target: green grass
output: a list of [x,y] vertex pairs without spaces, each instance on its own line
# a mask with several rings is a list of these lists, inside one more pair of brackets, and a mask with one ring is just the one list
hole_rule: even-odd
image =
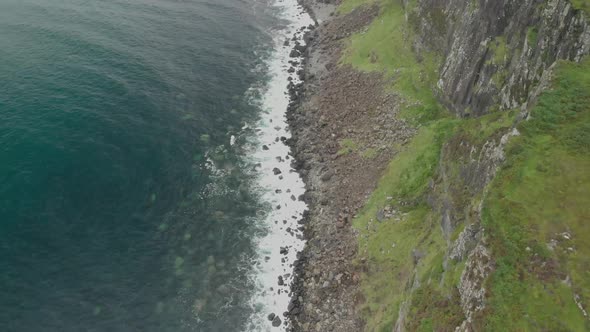
[[[368,270],[363,278],[362,286],[366,301],[362,310],[369,331],[379,331],[396,321],[402,301],[411,300],[411,317],[421,317],[426,321],[434,317],[426,326],[431,326],[440,331],[450,330],[462,317],[457,296],[457,287],[465,262],[448,262],[447,269],[443,268],[442,259],[447,247],[440,225],[440,218],[426,203],[426,195],[429,191],[429,183],[436,174],[443,144],[449,142],[458,137],[473,144],[484,144],[486,139],[511,126],[514,116],[511,112],[490,114],[477,119],[460,120],[452,118],[442,118],[422,127],[412,141],[399,152],[389,165],[378,186],[361,212],[354,221],[355,228],[359,230],[359,256],[366,259]],[[393,219],[378,222],[375,215],[387,205],[400,212]],[[418,266],[414,266],[411,252],[416,249],[425,254]],[[406,291],[415,276],[424,285],[413,292]],[[421,329],[414,320],[409,320],[409,330]]]
[[[483,325],[488,331],[507,330],[519,331],[556,330],[582,331],[590,329],[590,323],[576,306],[574,299],[574,293],[580,296],[587,310],[590,299],[590,213],[590,60],[580,64],[561,62],[557,69],[552,89],[543,93],[532,112],[532,120],[523,122],[518,128],[523,135],[512,140],[508,147],[506,164],[491,185],[488,197],[484,203],[483,220],[497,267],[489,281],[490,296],[488,310],[483,318]],[[557,248],[549,250],[547,244],[557,239]],[[560,234],[564,232],[571,233],[572,240],[566,240]],[[571,287],[562,281],[568,276],[571,281]]]
[[412,306],[408,318],[407,331],[422,331],[426,332],[437,331],[454,331],[454,327],[460,325],[465,318],[460,306],[456,305],[461,300],[457,289],[455,288],[450,296],[446,296],[440,293],[436,284],[431,283],[419,288],[413,294]]
[[516,112],[514,109],[513,111],[495,112],[476,118],[466,119],[461,122],[459,133],[463,133],[468,136],[472,144],[480,144],[486,142],[484,141],[501,129],[509,128],[513,123]]
[[[378,331],[389,326],[396,320],[400,305],[408,296],[405,291],[412,278],[414,269],[412,250],[418,250],[424,254],[417,267],[416,277],[421,279],[429,277],[433,274],[433,270],[442,271],[440,255],[446,244],[439,226],[439,218],[425,203],[424,195],[428,187],[428,183],[434,174],[442,145],[455,122],[449,118],[434,123],[422,129],[406,147],[393,159],[375,191],[361,213],[354,221],[354,225],[360,232],[359,255],[367,260],[368,271],[364,277],[362,286],[366,300],[363,312],[367,320],[367,331]],[[377,213],[387,205],[399,212],[392,219],[378,222],[376,218]]]
[[[359,257],[366,260],[367,271],[362,279],[362,288],[366,300],[362,309],[367,331],[390,331],[397,318],[400,307],[405,300],[410,303],[411,316],[421,317],[420,326],[409,324],[411,328],[444,330],[463,320],[456,287],[465,263],[450,262],[445,272],[442,260],[447,245],[440,227],[440,218],[426,203],[427,186],[436,173],[443,144],[456,134],[476,138],[488,136],[511,123],[514,114],[497,113],[478,119],[463,121],[454,118],[439,105],[433,93],[440,58],[432,54],[426,54],[419,60],[413,52],[411,43],[413,32],[405,19],[405,12],[398,1],[384,3],[380,15],[369,27],[367,31],[350,37],[342,62],[363,71],[372,72],[381,72],[393,82],[390,88],[400,97],[403,103],[401,117],[420,127],[415,137],[393,159],[363,210],[354,221],[354,225],[359,231]],[[390,220],[377,222],[376,214],[387,205],[400,212]],[[412,250],[418,250],[424,254],[418,265],[414,266]],[[418,278],[423,285],[414,292],[410,291],[413,278]],[[343,151],[358,150],[344,140],[341,144]],[[358,1],[348,1],[343,4],[342,12],[348,11],[350,6]]]
[[[350,64],[360,70],[369,72],[373,71],[382,72],[388,77],[392,79],[392,90],[402,95],[407,105],[404,111],[404,117],[417,123],[424,123],[440,117],[444,112],[438,103],[432,92],[437,78],[440,58],[432,53],[424,53],[419,60],[412,50],[413,31],[406,22],[404,9],[399,1],[388,1],[383,4],[381,13],[368,28],[366,32],[353,35],[349,40],[342,63]],[[411,8],[405,9],[411,11]]]
[[361,153],[361,157],[362,157],[365,159],[371,159],[375,158],[378,154],[378,150],[375,148],[367,148]]
[[493,57],[489,60],[494,64],[500,64],[505,63],[508,50],[505,36],[498,36],[494,39],[490,43],[489,49],[493,52]]
[[529,27],[527,30],[527,39],[529,46],[530,47],[534,47],[537,45],[538,37],[538,29],[535,27]]
[[590,0],[570,0],[574,8],[579,10],[583,10],[587,15],[590,14]]
[[[433,93],[440,59],[436,54],[423,54],[418,59],[412,50],[413,32],[399,1],[381,1],[381,13],[365,31],[350,37],[341,62],[367,72],[381,72],[393,83],[388,88],[402,99],[401,116],[419,128],[414,138],[393,158],[367,203],[353,223],[359,234],[359,259],[365,262],[361,285],[365,299],[362,309],[367,331],[390,331],[395,323],[402,303],[409,303],[408,330],[451,331],[462,319],[456,288],[466,263],[449,261],[443,269],[443,257],[448,247],[440,226],[440,216],[426,204],[429,183],[436,175],[443,145],[467,143],[480,148],[489,139],[506,132],[513,124],[516,112],[496,112],[477,118],[459,120],[452,117],[438,103]],[[581,65],[563,63],[559,67],[554,90],[545,93],[532,113],[533,119],[518,126],[522,135],[513,139],[509,146],[506,164],[490,187],[483,213],[483,220],[497,268],[488,282],[489,304],[478,320],[480,330],[501,331],[571,330],[578,331],[590,329],[573,300],[574,291],[586,303],[590,302],[590,246],[584,240],[590,238],[590,223],[583,224],[590,216],[590,124],[590,66],[587,62]],[[571,231],[574,253],[548,250],[546,245],[555,234]],[[498,37],[492,43],[493,63],[502,64],[508,52],[505,37]],[[371,159],[377,151],[361,148],[351,140],[342,140],[340,154],[357,153]],[[344,14],[371,0],[344,0],[338,12]],[[482,195],[472,196],[463,190],[454,200],[468,206],[482,199]],[[460,161],[448,159],[449,168],[458,168],[448,175],[452,182],[462,186],[459,173]],[[378,222],[377,213],[387,205],[398,212],[391,219]],[[415,266],[412,257],[412,250],[419,250],[424,255]],[[565,273],[571,277],[572,288],[561,281]],[[531,42],[536,39],[535,31],[529,29],[527,36]],[[415,278],[421,285],[412,291]],[[503,79],[499,75],[496,79],[499,87]],[[545,269],[534,266],[545,262]],[[412,15],[411,2],[406,11]],[[582,1],[574,2],[581,9]]]
[[347,14],[351,12],[355,9],[362,5],[366,5],[374,3],[379,3],[380,0],[344,0],[340,5],[337,10],[337,14],[343,15]]
[[357,153],[361,157],[365,159],[371,159],[375,158],[378,154],[378,150],[375,148],[368,148],[362,147],[359,143],[352,139],[348,138],[339,141],[340,147],[336,155],[343,156],[348,155],[353,153]]
[[347,138],[340,141],[340,150],[336,153],[339,155],[347,155],[351,153],[357,152],[359,149],[358,143],[351,139]]
[[486,62],[487,65],[495,65],[497,71],[493,75],[492,79],[498,89],[500,89],[504,84],[509,75],[509,74],[503,66],[507,60],[508,51],[509,49],[506,40],[506,36],[498,36],[490,42],[489,47],[491,51],[492,55]]

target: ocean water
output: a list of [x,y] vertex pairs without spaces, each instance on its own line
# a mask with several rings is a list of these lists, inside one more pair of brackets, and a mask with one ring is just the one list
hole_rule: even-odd
[[[265,318],[268,313],[285,311],[289,299],[290,265],[303,244],[296,229],[305,205],[295,199],[304,189],[300,179],[289,167],[289,151],[280,138],[289,136],[284,119],[289,48],[282,41],[312,21],[292,0],[115,0],[0,0],[0,331],[256,331],[275,330]],[[283,275],[286,286],[276,286],[277,276]],[[279,254],[279,246],[289,246],[288,255]],[[281,168],[281,175],[274,174],[274,168]]]

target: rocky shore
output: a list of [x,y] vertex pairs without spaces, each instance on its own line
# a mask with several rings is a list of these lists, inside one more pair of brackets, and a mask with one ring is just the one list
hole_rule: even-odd
[[356,309],[363,300],[358,288],[363,262],[354,262],[357,251],[357,236],[351,222],[374,188],[388,162],[396,152],[396,146],[402,147],[414,133],[414,129],[396,117],[399,107],[396,95],[384,93],[383,85],[387,83],[381,74],[359,72],[348,66],[338,66],[343,50],[343,40],[352,34],[360,31],[376,17],[379,10],[377,6],[363,6],[346,15],[335,15],[337,1],[302,0],[301,4],[309,11],[316,22],[316,27],[305,34],[306,47],[295,44],[293,55],[303,54],[304,70],[299,73],[304,83],[288,85],[291,101],[288,111],[288,120],[293,136],[288,142],[291,147],[296,161],[294,166],[301,174],[308,190],[303,198],[310,207],[304,221],[307,244],[295,265],[295,280],[292,286],[293,297],[288,311],[293,331],[361,331],[363,323]]
[[[573,217],[559,225],[563,229],[528,233],[524,229],[541,229],[554,217],[550,209],[539,218],[538,210],[565,200],[549,193],[528,203],[506,197],[515,190],[512,181],[518,180],[524,197],[547,183],[547,169],[530,166],[545,158],[550,147],[577,160],[583,150],[570,142],[570,128],[582,128],[585,118],[561,117],[562,132],[553,132],[555,117],[529,117],[529,113],[562,114],[564,97],[546,94],[547,103],[536,104],[549,84],[562,88],[560,95],[571,95],[572,87],[585,79],[578,69],[589,65],[587,61],[579,63],[589,53],[590,30],[585,17],[590,11],[567,0],[549,0],[544,7],[533,1],[478,2],[453,0],[390,3],[380,9],[375,3],[360,5],[352,1],[342,5],[349,13],[336,12],[340,0],[299,0],[316,21],[316,26],[304,35],[306,46],[296,45],[292,55],[302,57],[303,69],[298,73],[303,82],[289,85],[291,101],[287,114],[292,136],[288,141],[307,190],[303,197],[309,208],[303,224],[307,243],[296,263],[291,302],[286,313],[293,331],[419,330],[445,330],[472,331],[495,325],[495,330],[509,330],[515,322],[530,329],[561,330],[565,325],[523,302],[532,286],[541,291],[543,307],[553,305],[556,295],[546,274],[538,272],[557,262],[576,261],[556,252],[552,241],[547,252],[541,244],[564,233],[569,241],[572,227],[583,233],[580,222]],[[564,283],[564,274],[579,275],[578,269],[566,264],[549,274],[567,286],[559,301],[577,305],[576,326],[588,326],[587,313],[579,294],[589,287],[585,279]],[[565,166],[552,159],[544,164],[554,166],[552,186],[566,183],[567,172],[559,171]],[[370,198],[383,174],[386,188]],[[556,144],[539,145],[548,136],[555,137]],[[565,314],[562,307],[554,305],[555,317]],[[536,174],[533,181],[520,179],[524,174]],[[502,273],[495,271],[497,262],[504,262]],[[510,214],[517,205],[522,214]],[[372,71],[362,73],[350,65]],[[517,218],[524,228],[513,227]],[[574,193],[568,200],[577,203]],[[552,79],[554,69],[560,79]],[[576,106],[576,112],[588,107]]]

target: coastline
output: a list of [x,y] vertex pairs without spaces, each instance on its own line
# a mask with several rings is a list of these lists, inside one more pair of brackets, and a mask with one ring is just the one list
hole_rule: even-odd
[[389,161],[396,153],[395,146],[403,146],[416,131],[395,116],[399,108],[398,97],[385,93],[383,75],[376,73],[363,73],[340,63],[346,38],[367,26],[379,13],[378,6],[362,6],[345,15],[336,15],[337,3],[325,3],[314,0],[299,0],[316,22],[316,28],[304,36],[308,44],[305,50],[302,84],[290,86],[291,101],[287,113],[292,136],[288,141],[294,157],[293,167],[299,172],[306,186],[304,200],[309,209],[305,214],[304,233],[307,243],[295,265],[295,278],[291,287],[292,297],[288,312],[292,331],[360,331],[365,326],[358,309],[364,300],[360,290],[360,280],[365,268],[363,262],[356,262],[358,248],[357,233],[351,223],[370,195]]
[[290,148],[285,142],[290,136],[286,113],[289,97],[284,82],[290,82],[290,86],[300,83],[301,62],[290,46],[295,43],[297,49],[302,49],[303,36],[313,22],[311,18],[295,0],[274,2],[273,7],[279,14],[278,18],[286,23],[270,31],[273,37],[273,45],[272,52],[266,64],[269,80],[262,88],[252,87],[260,97],[253,100],[261,109],[261,115],[255,126],[255,134],[248,143],[248,154],[252,158],[251,163],[257,176],[257,188],[269,210],[262,221],[261,227],[266,231],[264,235],[256,239],[257,257],[252,263],[255,267],[250,277],[256,286],[255,294],[250,300],[249,304],[253,311],[246,331],[285,331],[290,324],[283,313],[288,309],[291,299],[289,288],[293,278],[293,267],[299,253],[305,244],[301,222],[302,216],[307,207],[304,201],[298,199],[305,191],[305,186],[300,176],[290,164]]

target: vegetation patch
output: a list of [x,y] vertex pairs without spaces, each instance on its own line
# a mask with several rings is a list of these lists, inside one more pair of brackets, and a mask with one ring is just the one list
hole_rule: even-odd
[[361,157],[367,159],[371,159],[375,158],[378,154],[378,150],[375,148],[367,148],[361,153]]
[[507,162],[491,185],[488,197],[485,201],[483,220],[497,267],[489,280],[489,302],[488,309],[483,318],[483,327],[488,331],[506,330],[508,322],[511,330],[562,330],[581,331],[590,329],[590,323],[575,303],[574,296],[579,297],[579,301],[587,310],[590,298],[590,231],[587,220],[590,215],[590,136],[588,125],[590,121],[590,60],[580,64],[563,62],[557,67],[552,89],[543,93],[531,113],[532,119],[519,124],[520,136],[511,140],[507,150]]
[[463,134],[472,144],[479,145],[483,143],[492,136],[499,131],[510,127],[513,125],[517,110],[510,111],[497,111],[480,117],[467,119],[463,120],[458,128],[458,133]]
[[488,63],[496,64],[500,64],[504,63],[507,55],[508,50],[505,36],[498,36],[490,42],[489,48],[492,52],[492,56]]
[[[364,32],[351,37],[342,61],[364,71],[378,71],[392,79],[391,89],[402,99],[403,105],[400,116],[419,127],[417,134],[393,159],[365,207],[355,220],[354,225],[359,231],[359,259],[365,262],[366,271],[362,281],[365,302],[362,309],[368,331],[389,331],[395,323],[402,303],[409,305],[410,316],[422,317],[419,321],[410,320],[408,328],[450,330],[464,318],[457,297],[457,285],[464,266],[463,262],[449,262],[445,271],[442,260],[447,247],[440,225],[440,217],[427,203],[426,195],[429,183],[436,173],[443,144],[459,133],[476,141],[485,138],[511,122],[514,114],[498,113],[477,119],[461,120],[455,118],[438,103],[433,93],[440,58],[430,53],[418,60],[412,49],[413,32],[405,18],[405,13],[399,1],[383,3],[381,14]],[[341,146],[348,151],[355,149],[351,144],[342,141]],[[413,291],[413,284],[421,285]],[[348,7],[350,1],[343,4]]]
[[[431,266],[437,266],[442,270],[442,262],[435,264],[446,245],[439,225],[439,217],[426,205],[424,197],[429,179],[433,176],[442,144],[449,127],[453,125],[453,121],[447,120],[435,123],[420,131],[411,142],[394,158],[366,206],[354,222],[354,226],[360,231],[360,255],[366,262],[368,267],[363,284],[366,301],[363,311],[367,320],[367,330],[377,331],[389,326],[396,320],[400,305],[407,298],[406,289],[411,285],[414,275],[418,278],[431,272]],[[392,211],[391,216],[379,217],[383,210]]]
[[461,307],[456,305],[461,300],[457,289],[455,288],[450,296],[441,294],[434,283],[430,283],[418,289],[413,293],[412,304],[408,317],[410,318],[406,327],[408,331],[447,331],[449,332],[454,331],[454,326],[459,326],[465,318],[462,311]]
[[587,15],[590,15],[590,0],[570,0],[574,8],[580,10],[584,11]]
[[351,153],[356,152],[360,149],[359,148],[358,144],[353,140],[348,138],[340,141],[340,150],[336,153],[339,155],[347,155]]
[[362,5],[370,5],[370,4],[378,2],[380,0],[344,0],[340,5],[337,10],[337,14],[343,15],[347,14],[351,12],[358,7]]
[[527,40],[530,47],[534,47],[537,45],[538,39],[538,29],[535,27],[529,27],[527,30]]
[[[341,62],[363,71],[381,72],[394,83],[388,88],[403,100],[400,115],[418,128],[416,135],[392,160],[366,205],[353,222],[359,233],[359,261],[365,269],[361,283],[365,301],[361,307],[367,331],[391,331],[403,305],[407,310],[407,330],[452,331],[463,319],[457,288],[466,262],[443,261],[448,247],[441,228],[440,217],[428,203],[429,183],[435,178],[444,144],[467,142],[472,146],[480,147],[488,140],[506,132],[513,124],[517,111],[495,112],[478,118],[456,119],[439,104],[434,95],[440,59],[436,54],[424,54],[418,59],[412,50],[413,31],[404,14],[412,12],[412,0],[404,10],[400,1],[383,2],[380,14],[366,30],[350,37]],[[589,61],[582,64],[560,63],[552,90],[544,93],[532,113],[532,119],[517,126],[521,135],[512,139],[506,152],[506,164],[489,187],[482,218],[496,267],[487,284],[489,295],[487,308],[476,321],[478,330],[500,331],[573,330],[590,330],[590,325],[574,301],[575,295],[588,311],[590,300],[590,241],[590,228],[585,223],[590,214],[590,74]],[[505,37],[497,37],[490,45],[493,64],[503,64],[508,52]],[[340,154],[355,152],[370,158],[370,149],[362,151],[354,142],[342,140]],[[345,0],[339,9],[339,13],[347,13],[368,0]],[[481,195],[462,194],[457,200],[467,206],[482,199]],[[454,178],[459,178],[460,159],[448,165],[456,168]],[[527,36],[531,44],[536,38],[536,31],[529,29]],[[589,1],[573,1],[577,9]],[[454,239],[463,225],[459,225],[453,234]]]
[[405,11],[412,11],[412,2],[404,9],[399,1],[387,1],[382,6],[381,13],[373,22],[366,31],[352,36],[349,40],[342,62],[349,64],[362,71],[375,71],[384,73],[387,77],[391,78],[393,83],[391,89],[402,96],[406,105],[403,112],[403,117],[416,123],[425,123],[443,116],[445,112],[440,106],[432,92],[438,76],[438,70],[440,63],[440,57],[433,53],[424,53],[419,60],[412,50],[412,43],[414,32],[406,21],[405,16]]

